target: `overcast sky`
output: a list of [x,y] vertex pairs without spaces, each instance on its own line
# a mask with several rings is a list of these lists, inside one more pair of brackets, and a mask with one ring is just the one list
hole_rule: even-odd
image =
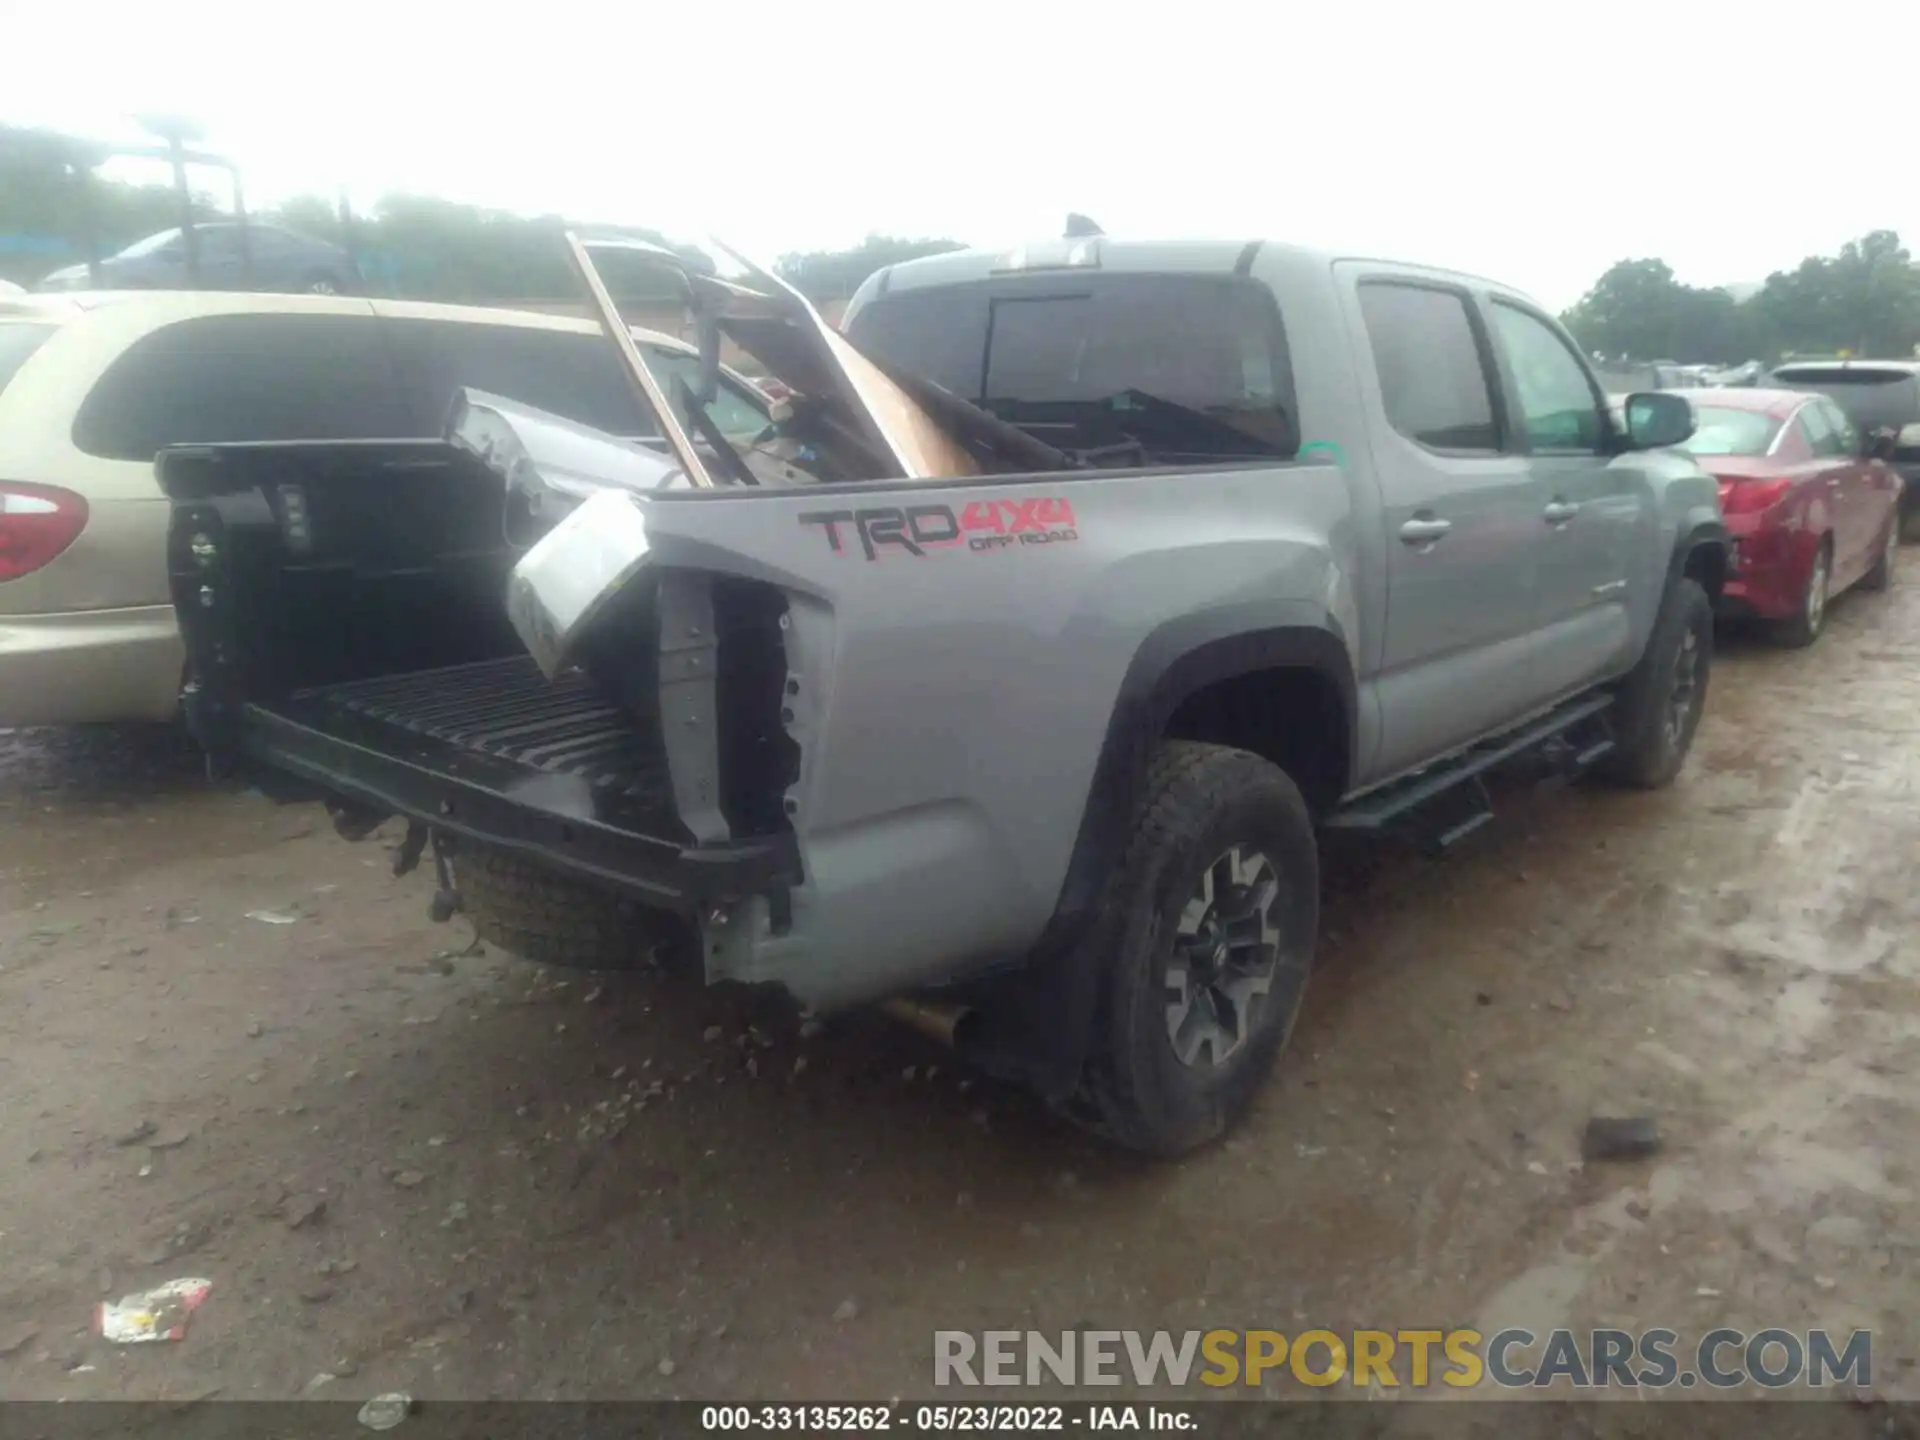
[[[845,0],[776,6],[558,1],[447,6],[404,0],[292,6],[200,0],[92,0],[83,8],[2,6],[0,120],[125,137],[139,112],[190,113],[243,168],[253,203],[344,188],[358,205],[401,189],[513,210],[657,227],[690,239],[711,231],[754,256],[851,244],[870,231],[1004,244],[1056,232],[1067,209],[1089,213],[1114,235],[1271,237],[1468,269],[1516,284],[1557,309],[1573,301],[1615,259],[1659,255],[1693,284],[1751,281],[1878,227],[1920,242],[1920,115],[1894,103],[1920,45],[1920,6],[1825,3],[1816,10],[1686,3],[1390,5],[1353,0],[1293,5],[1103,0],[874,4]],[[1821,118],[1847,112],[1833,143]]]

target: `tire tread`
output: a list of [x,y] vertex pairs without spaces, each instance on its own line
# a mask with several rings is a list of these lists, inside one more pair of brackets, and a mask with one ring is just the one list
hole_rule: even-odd
[[1695,624],[1703,626],[1707,651],[1707,673],[1700,678],[1702,707],[1711,672],[1712,605],[1698,581],[1682,576],[1669,589],[1639,662],[1621,687],[1616,705],[1618,720],[1616,749],[1599,764],[1600,777],[1628,788],[1657,789],[1671,783],[1684,763],[1685,753],[1676,761],[1667,755],[1660,724],[1665,678],[1670,677],[1675,650],[1684,631]]
[[[1202,742],[1170,741],[1159,746],[1149,762],[1140,812],[1120,863],[1112,871],[1101,896],[1089,938],[1105,956],[1118,956],[1129,927],[1141,922],[1158,927],[1151,896],[1141,894],[1157,857],[1174,854],[1236,793],[1252,785],[1280,783],[1305,824],[1308,809],[1295,784],[1281,769],[1247,751]],[[1113,1143],[1137,1151],[1168,1155],[1192,1148],[1191,1143],[1172,1145],[1148,1123],[1136,1084],[1108,1039],[1114,1034],[1115,986],[1103,983],[1093,1022],[1095,1040],[1068,1111],[1078,1125]]]
[[615,895],[555,873],[510,852],[486,847],[460,850],[454,857],[454,872],[464,907],[480,939],[522,958],[545,964],[594,970],[624,970],[642,967],[652,959],[654,946],[647,927]]

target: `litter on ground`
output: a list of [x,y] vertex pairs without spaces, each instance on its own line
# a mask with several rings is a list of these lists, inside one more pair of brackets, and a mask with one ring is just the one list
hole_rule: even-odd
[[189,1318],[210,1293],[212,1282],[205,1279],[179,1279],[149,1290],[128,1295],[117,1302],[102,1302],[97,1309],[96,1330],[108,1341],[123,1344],[184,1339]]

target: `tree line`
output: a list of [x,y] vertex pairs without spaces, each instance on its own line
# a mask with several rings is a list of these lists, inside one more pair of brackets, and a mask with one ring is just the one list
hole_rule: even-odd
[[[1809,256],[1792,270],[1775,272],[1749,297],[1680,283],[1662,259],[1630,259],[1614,264],[1562,318],[1584,347],[1613,361],[1733,364],[1794,354],[1852,354],[1864,357],[1911,357],[1920,343],[1920,270],[1894,231],[1874,231],[1847,244],[1834,256]],[[668,244],[660,232],[642,227],[599,225],[549,216],[529,217],[417,195],[387,195],[363,215],[321,196],[300,196],[259,217],[347,246],[378,293],[459,303],[577,300],[580,295],[559,238],[566,229]],[[95,176],[76,184],[72,163],[80,142],[46,132],[0,127],[0,277],[29,284],[51,269],[86,258],[89,247],[102,256],[180,222],[180,205],[171,185],[135,184]],[[844,300],[872,273],[889,264],[960,248],[959,241],[871,235],[852,249],[785,253],[775,266],[798,289],[818,301]],[[651,268],[611,255],[601,263],[610,286],[625,299],[660,296],[673,282]],[[192,196],[196,220],[218,219],[222,209],[211,196]],[[711,258],[691,247],[675,247],[696,268],[711,269]]]
[[1851,355],[1864,358],[1913,358],[1920,343],[1920,271],[1896,232],[1881,230],[1848,242],[1834,256],[1808,256],[1793,270],[1773,272],[1753,294],[1737,299],[1729,290],[1680,284],[1667,264],[1659,259],[1624,260],[1612,266],[1562,319],[1584,348],[1609,359],[1734,365],[1755,359],[1773,362],[1791,355]]

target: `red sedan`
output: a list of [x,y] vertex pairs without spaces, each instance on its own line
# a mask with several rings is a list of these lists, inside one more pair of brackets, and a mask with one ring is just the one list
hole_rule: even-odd
[[1724,615],[1769,620],[1779,640],[1794,647],[1811,644],[1822,631],[1830,598],[1855,585],[1876,591],[1889,585],[1899,540],[1897,517],[1902,478],[1886,461],[1890,443],[1884,436],[1863,437],[1837,406],[1825,396],[1763,389],[1704,389],[1683,392],[1696,408],[1697,430],[1684,448],[1718,480],[1722,508],[1735,543],[1733,567],[1721,602]]

